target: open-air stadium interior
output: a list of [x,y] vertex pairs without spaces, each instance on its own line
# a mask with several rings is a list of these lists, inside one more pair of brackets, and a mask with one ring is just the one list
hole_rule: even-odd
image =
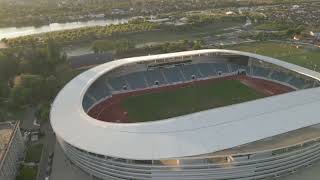
[[244,73],[249,76],[265,79],[279,83],[295,89],[304,89],[319,86],[319,83],[312,79],[294,72],[266,63],[260,61],[252,60],[249,57],[237,55],[230,55],[222,56],[203,56],[188,58],[187,56],[180,59],[154,61],[154,62],[139,63],[131,64],[115,69],[99,78],[96,82],[92,84],[90,88],[84,97],[83,106],[86,111],[102,100],[114,94],[131,91],[154,88],[182,83],[204,79],[216,78],[233,75],[240,73]]
[[[102,179],[261,179],[278,177],[292,173],[301,168],[308,166],[320,158],[320,120],[316,111],[320,104],[319,74],[307,69],[271,58],[254,54],[236,51],[220,50],[200,50],[168,54],[131,58],[119,60],[104,64],[81,74],[69,83],[58,95],[52,107],[51,116],[51,123],[59,142],[70,161],[92,176]],[[91,111],[103,104],[103,109],[111,108],[102,103],[109,101],[113,101],[115,97],[123,95],[131,95],[138,92],[143,93],[190,83],[197,83],[201,81],[223,80],[232,77],[240,77],[251,83],[262,82],[258,87],[271,92],[277,87],[284,91],[269,93],[274,96],[180,116],[162,120],[139,123],[125,123],[117,119],[107,120],[102,117],[97,120]],[[272,86],[260,86],[268,82]]]

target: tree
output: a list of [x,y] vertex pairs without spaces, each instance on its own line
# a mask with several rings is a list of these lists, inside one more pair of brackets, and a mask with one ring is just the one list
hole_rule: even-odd
[[44,122],[48,120],[49,120],[50,110],[50,105],[48,104],[42,104],[35,114],[38,120],[38,122]]
[[52,100],[56,94],[59,88],[59,83],[56,77],[52,75],[48,77],[45,80],[43,87],[43,92],[42,94],[44,99],[48,100]]
[[60,47],[54,40],[50,39],[47,42],[46,51],[47,57],[49,62],[55,63],[60,59],[60,55],[61,49]]
[[[9,91],[10,93],[8,85],[5,83],[1,83],[0,81],[0,98],[6,98],[9,96]],[[0,100],[1,102],[1,99]]]
[[193,46],[192,49],[197,50],[202,48],[202,46],[201,41],[196,41]]
[[[44,78],[40,75],[26,74],[21,74],[14,79],[13,95],[12,97],[20,103],[25,104],[32,104],[37,102],[40,100],[46,99],[44,91],[43,91],[45,84]],[[26,96],[30,96],[27,98],[23,98],[19,96],[21,95]]]
[[1,42],[6,43],[7,43],[7,39],[6,38],[2,38],[1,41]]
[[0,52],[0,80],[5,81],[6,81],[11,77],[17,72],[17,62],[6,55]]
[[31,103],[32,91],[30,88],[16,87],[14,88],[12,88],[10,94],[10,99],[13,105],[13,106],[17,107],[25,105]]

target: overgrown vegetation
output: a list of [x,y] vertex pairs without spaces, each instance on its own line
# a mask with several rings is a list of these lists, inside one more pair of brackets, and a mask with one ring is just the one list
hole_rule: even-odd
[[44,118],[44,116],[48,115],[47,110],[41,110],[42,109],[48,109],[48,105],[52,102],[57,93],[65,84],[68,81],[81,71],[75,71],[70,68],[66,60],[66,56],[61,51],[59,47],[54,41],[50,40],[45,47],[13,48],[6,49],[0,52],[0,120],[16,120],[14,119],[10,119],[9,115],[28,105],[38,106],[41,112],[38,117]]
[[35,166],[36,167],[25,166],[23,165],[20,170],[18,176],[17,175],[16,180],[36,180],[37,172],[37,167]]
[[28,148],[25,159],[25,162],[36,162],[36,163],[40,161],[43,147],[43,144],[35,144],[37,145],[32,145],[32,146]]

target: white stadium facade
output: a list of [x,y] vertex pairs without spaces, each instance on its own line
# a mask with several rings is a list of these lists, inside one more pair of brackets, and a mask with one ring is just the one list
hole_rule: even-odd
[[[106,63],[93,68],[79,75],[67,84],[60,92],[53,103],[50,116],[53,129],[62,148],[71,162],[87,173],[99,179],[162,179],[174,180],[185,179],[193,180],[216,179],[231,180],[272,178],[286,175],[309,166],[320,157],[320,82],[320,74],[308,69],[272,58],[251,53],[229,50],[209,49],[122,59]],[[242,103],[208,110],[163,120],[139,123],[122,123],[106,122],[90,117],[87,112],[94,106],[100,102],[110,98],[113,94],[161,86],[166,86],[209,78],[216,78],[233,75],[240,72],[249,76],[274,82],[296,89],[291,92]]]

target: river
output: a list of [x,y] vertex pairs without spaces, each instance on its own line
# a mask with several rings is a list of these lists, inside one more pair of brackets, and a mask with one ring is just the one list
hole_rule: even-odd
[[124,18],[122,19],[110,19],[96,20],[92,20],[84,22],[78,22],[58,23],[53,23],[51,24],[38,27],[31,26],[25,27],[12,27],[0,28],[0,40],[4,38],[12,38],[29,35],[44,33],[56,31],[67,30],[85,27],[99,26],[103,26],[107,25],[125,23],[129,21],[129,19],[128,18]]

